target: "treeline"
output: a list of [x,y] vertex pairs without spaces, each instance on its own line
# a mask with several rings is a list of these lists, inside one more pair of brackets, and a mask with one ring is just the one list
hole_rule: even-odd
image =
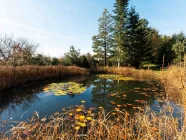
[[97,62],[95,60],[91,54],[89,53],[82,55],[80,51],[81,50],[76,50],[74,46],[71,46],[68,52],[64,54],[61,58],[52,57],[41,54],[36,54],[36,50],[39,46],[39,44],[35,43],[23,38],[14,39],[14,37],[5,35],[4,36],[0,36],[0,65],[3,66],[11,66],[15,67],[19,66],[30,65],[47,66],[54,65],[73,66],[77,66],[86,68],[95,67]]
[[106,9],[104,11],[102,15],[99,19],[99,24],[98,35],[92,36],[93,44],[93,50],[95,54],[94,56],[96,60],[98,60],[100,65],[105,65],[105,66],[109,65],[126,66],[140,67],[143,63],[151,63],[156,64],[162,66],[162,65],[167,66],[168,64],[181,62],[184,61],[184,57],[186,44],[186,38],[183,32],[181,32],[178,34],[173,34],[172,36],[160,35],[157,29],[148,26],[149,22],[145,18],[140,18],[139,13],[136,12],[135,7],[129,8],[129,0],[116,0],[112,14]]

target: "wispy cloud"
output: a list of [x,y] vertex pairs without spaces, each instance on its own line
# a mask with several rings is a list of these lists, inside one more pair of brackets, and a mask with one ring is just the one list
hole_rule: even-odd
[[[18,23],[2,18],[0,18],[0,23],[3,23],[8,24],[22,28],[25,28],[31,30],[36,31],[41,33],[54,35],[60,38],[67,40],[76,40],[76,38],[71,36],[68,36],[53,32],[40,29],[30,26],[23,24]],[[44,37],[40,35],[36,35],[38,38],[43,39],[44,39]]]

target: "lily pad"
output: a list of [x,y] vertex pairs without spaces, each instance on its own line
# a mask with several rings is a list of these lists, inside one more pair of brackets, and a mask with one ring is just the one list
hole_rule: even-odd
[[125,81],[136,80],[134,78],[130,77],[126,77],[122,75],[106,74],[105,74],[96,75],[100,78],[105,79],[118,80]]
[[80,84],[73,82],[70,82],[66,83],[54,83],[50,84],[42,90],[44,90],[44,92],[52,92],[54,95],[59,96],[63,96],[68,94],[71,95],[79,94],[83,93],[86,89],[86,87],[83,87],[82,84]]

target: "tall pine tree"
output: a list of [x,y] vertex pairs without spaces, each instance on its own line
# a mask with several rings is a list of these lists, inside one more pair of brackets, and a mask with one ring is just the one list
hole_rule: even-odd
[[150,50],[150,46],[148,44],[148,32],[147,27],[148,23],[146,19],[140,19],[139,15],[140,14],[136,13],[135,8],[131,8],[131,10],[129,11],[127,27],[126,33],[127,37],[126,45],[128,54],[127,61],[130,66],[132,66],[139,67],[142,62],[143,61],[144,61],[147,56],[148,55]]
[[92,47],[95,54],[94,57],[106,66],[108,65],[108,59],[110,58],[112,43],[112,32],[113,20],[110,13],[109,13],[107,9],[105,9],[101,18],[99,18],[99,34],[92,37],[93,42],[93,46]]
[[115,49],[113,51],[113,57],[112,59],[113,61],[118,63],[118,67],[120,66],[121,62],[122,62],[126,59],[126,55],[127,53],[125,45],[126,35],[125,33],[127,21],[128,9],[128,4],[129,0],[116,0],[116,3],[114,5],[115,10],[113,10],[114,14],[113,18],[115,22],[114,35],[114,45]]

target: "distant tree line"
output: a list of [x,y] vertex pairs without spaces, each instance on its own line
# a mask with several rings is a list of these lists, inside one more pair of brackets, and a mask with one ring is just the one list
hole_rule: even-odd
[[32,65],[47,66],[52,65],[77,66],[86,68],[95,67],[97,62],[90,53],[89,53],[82,55],[80,52],[80,50],[76,50],[74,46],[71,46],[68,52],[64,54],[65,55],[60,58],[47,56],[42,54],[38,54],[37,55],[36,50],[39,46],[39,44],[37,44],[26,39],[22,38],[15,39],[11,36],[3,35],[5,36],[0,36],[0,65],[7,66],[14,66],[12,67],[27,65]]
[[99,61],[99,65],[114,65],[119,67],[120,65],[125,66],[130,66],[138,68],[144,63],[151,63],[156,64],[162,66],[162,65],[167,66],[168,64],[182,62],[185,57],[186,38],[183,32],[181,32],[178,34],[173,34],[172,36],[160,35],[157,30],[148,26],[148,22],[146,19],[140,18],[139,13],[136,12],[135,7],[128,8],[129,0],[116,0],[114,5],[114,9],[112,14],[105,8],[102,15],[99,19],[99,25],[98,34],[92,37],[93,45],[92,47],[94,52],[94,58]]

